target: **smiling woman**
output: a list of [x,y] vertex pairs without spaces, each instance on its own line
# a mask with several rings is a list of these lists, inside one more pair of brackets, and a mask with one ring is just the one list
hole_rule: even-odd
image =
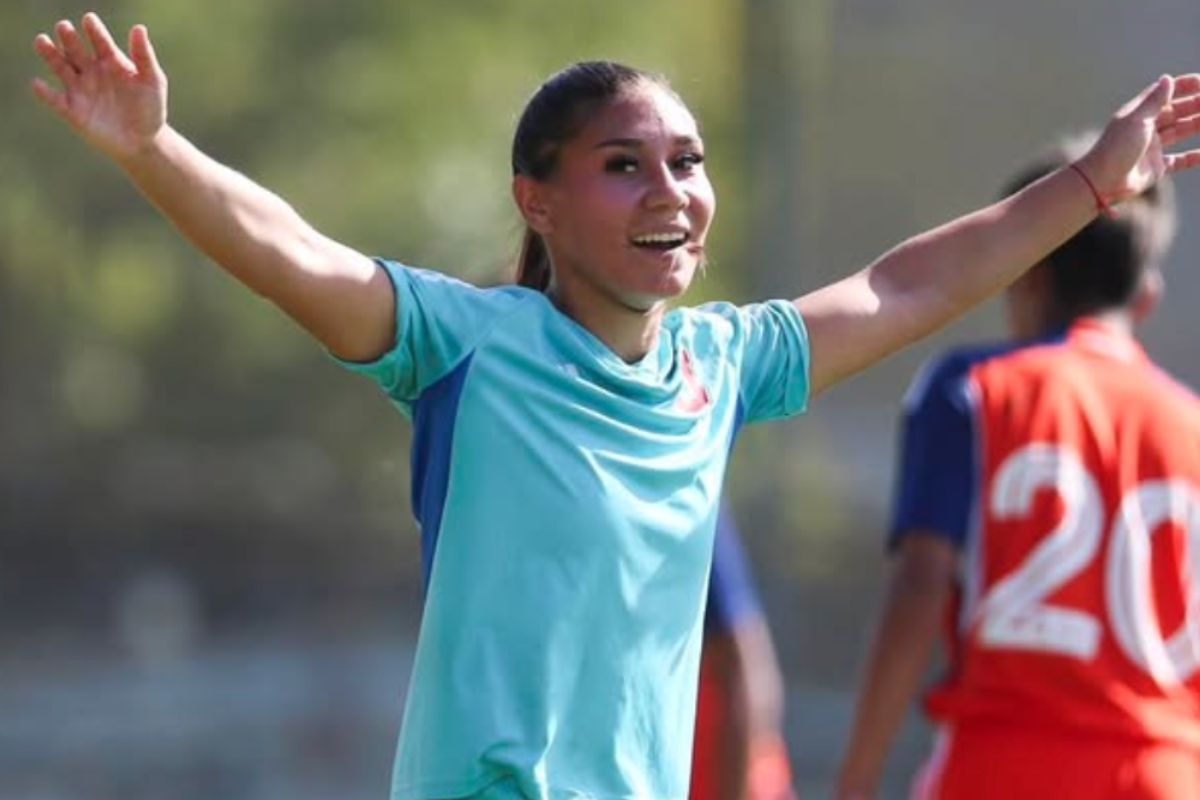
[[609,798],[682,800],[686,795],[706,580],[727,456],[741,425],[798,414],[813,394],[936,328],[1006,284],[1093,218],[1097,208],[1139,193],[1166,171],[1200,164],[1200,151],[1167,157],[1161,149],[1200,130],[1200,75],[1160,79],[1118,113],[1088,155],[1005,200],[908,241],[843,281],[798,299],[670,308],[700,267],[715,205],[695,119],[662,79],[608,61],[575,65],[552,77],[530,100],[513,145],[513,196],[529,227],[520,285],[480,289],[435,273],[368,256],[318,233],[277,196],[206,156],[167,123],[166,82],[144,26],[134,26],[124,53],[94,13],[79,30],[64,20],[34,45],[62,87],[35,80],[35,93],[90,144],[113,159],[185,236],[233,275],[298,321],[348,367],[372,377],[413,424],[413,508],[421,526],[428,595],[392,783],[396,798]]
[[[518,272],[518,283],[549,292],[552,297],[592,300],[572,303],[575,318],[604,316],[615,321],[605,343],[627,359],[638,359],[647,351],[646,328],[658,326],[664,309],[662,302],[685,292],[703,259],[705,241],[715,207],[714,191],[703,168],[703,146],[694,118],[663,78],[610,62],[589,62],[567,68],[544,85],[530,102],[518,126],[513,149],[514,197],[529,226]],[[603,98],[603,108],[585,108],[579,97]]]

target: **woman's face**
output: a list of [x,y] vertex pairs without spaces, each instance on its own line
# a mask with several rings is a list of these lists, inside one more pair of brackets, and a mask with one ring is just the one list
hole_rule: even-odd
[[672,94],[650,83],[632,87],[596,113],[577,136],[560,149],[556,172],[538,188],[546,210],[540,229],[552,257],[558,290],[602,298],[632,310],[645,311],[686,291],[703,259],[705,240],[715,208],[714,194],[703,165],[703,146],[692,115]]

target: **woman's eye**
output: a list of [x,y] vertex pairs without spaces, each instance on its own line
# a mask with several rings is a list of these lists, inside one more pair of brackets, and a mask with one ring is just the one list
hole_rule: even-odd
[[688,153],[678,158],[676,162],[676,169],[689,170],[694,169],[702,164],[704,160],[703,154],[697,153]]
[[632,173],[636,171],[638,166],[636,159],[628,156],[615,156],[605,161],[605,171],[612,173]]

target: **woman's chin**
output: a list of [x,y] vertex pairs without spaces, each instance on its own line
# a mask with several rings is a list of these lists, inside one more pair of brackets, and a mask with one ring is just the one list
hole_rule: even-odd
[[676,299],[685,293],[691,284],[690,273],[685,280],[680,276],[674,276],[649,286],[630,287],[621,293],[622,304],[629,308],[643,313],[653,311],[656,307]]
[[690,259],[678,259],[667,268],[660,271],[654,276],[643,276],[650,279],[642,282],[637,288],[631,287],[631,293],[635,293],[645,298],[652,298],[654,302],[670,301],[681,296],[689,289],[696,273],[696,264]]
[[688,290],[696,273],[698,260],[688,253],[668,257],[642,258],[635,262],[628,264],[618,273],[612,273],[610,279],[600,284],[606,286],[605,293],[625,308],[638,313],[649,313],[662,305],[678,298]]

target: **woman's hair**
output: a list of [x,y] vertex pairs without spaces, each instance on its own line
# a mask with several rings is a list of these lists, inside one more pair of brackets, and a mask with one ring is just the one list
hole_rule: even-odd
[[[511,158],[513,175],[524,175],[536,180],[546,180],[556,171],[560,149],[578,134],[596,112],[639,84],[649,84],[662,88],[678,99],[664,77],[610,61],[588,61],[571,65],[552,76],[534,93],[522,113],[514,135]],[[526,226],[517,268],[517,284],[541,291],[547,290],[551,278],[549,255],[541,236]]]
[[[1174,190],[1169,180],[1165,178],[1140,196],[1121,202],[1113,216],[1100,215],[1046,258],[1056,309],[1068,318],[1124,306],[1133,299],[1145,270],[1157,266],[1166,253],[1174,236],[1176,221]],[[1002,194],[1008,196],[1082,157],[1096,140],[1097,134],[1087,133],[1065,141],[1021,170],[1007,185]]]

